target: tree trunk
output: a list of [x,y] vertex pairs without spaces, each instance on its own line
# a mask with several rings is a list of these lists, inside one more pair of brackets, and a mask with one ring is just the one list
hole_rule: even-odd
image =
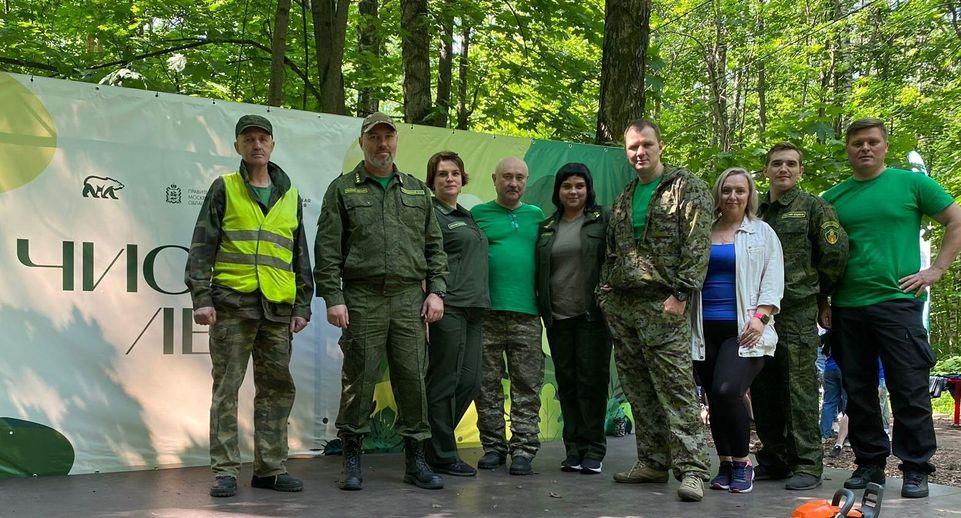
[[[362,56],[373,57],[380,57],[382,47],[379,34],[377,30],[378,8],[378,0],[359,0],[358,7],[359,12],[358,29],[358,50]],[[358,117],[364,117],[379,110],[379,101],[372,92],[368,83],[358,89],[357,108],[356,113]],[[358,65],[361,77],[372,77],[372,72],[369,59],[361,59]]]
[[430,124],[432,113],[430,83],[430,35],[427,20],[428,13],[427,0],[401,0],[402,54],[404,77],[403,81],[404,101],[404,120],[412,124]]
[[714,13],[715,35],[713,46],[704,47],[712,104],[712,112],[714,123],[715,142],[721,152],[726,152],[730,150],[730,128],[728,117],[726,62],[726,41],[719,0],[716,0]]
[[471,27],[466,22],[462,20],[463,26],[461,37],[461,51],[459,56],[458,71],[458,80],[457,129],[466,130],[469,128],[469,121],[473,104],[469,109],[468,104],[469,56],[469,52],[471,39]]
[[434,125],[440,127],[447,127],[451,105],[453,50],[453,18],[451,13],[454,6],[452,0],[446,0],[441,17],[441,26],[439,47],[438,68],[437,89]]
[[[298,2],[301,7],[302,29],[302,36],[304,48],[304,70],[309,73],[310,67],[310,48],[308,36],[307,13],[307,0],[298,0]],[[307,95],[310,87],[308,77],[304,76],[304,84],[301,109],[303,110],[307,110]]]
[[[759,142],[764,144],[767,122],[766,89],[767,91],[766,78],[766,71],[764,59],[757,59],[757,64],[758,68],[757,75],[758,109],[759,125]],[[765,31],[764,18],[764,0],[758,0],[758,11],[756,29],[756,39],[759,40],[764,37]]]
[[271,72],[267,104],[271,106],[280,106],[283,100],[284,94],[283,90],[285,73],[285,63],[284,58],[286,53],[287,37],[291,4],[291,0],[278,0],[272,42]]
[[606,0],[598,115],[594,143],[603,145],[620,141],[624,130],[632,120],[643,117],[645,110],[645,74],[646,60],[650,39],[651,0]]
[[313,0],[311,8],[314,25],[314,34],[319,76],[318,81],[321,93],[320,111],[325,113],[346,114],[344,86],[342,73],[348,9],[350,0]]

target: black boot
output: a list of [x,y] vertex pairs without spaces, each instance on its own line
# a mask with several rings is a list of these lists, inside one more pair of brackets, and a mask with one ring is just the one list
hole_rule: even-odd
[[358,490],[362,489],[361,449],[361,439],[357,437],[352,438],[343,438],[343,454],[344,458],[343,471],[343,478],[340,483],[340,489],[345,490]]
[[406,470],[404,481],[425,489],[439,489],[443,488],[443,481],[441,476],[433,472],[426,461],[424,454],[424,441],[417,441],[409,438],[405,440],[405,452]]

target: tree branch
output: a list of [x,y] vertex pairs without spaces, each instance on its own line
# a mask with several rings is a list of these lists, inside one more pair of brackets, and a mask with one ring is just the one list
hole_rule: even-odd
[[2,63],[36,69],[54,72],[60,72],[55,66],[45,63],[36,62],[14,58],[0,56],[0,63]]

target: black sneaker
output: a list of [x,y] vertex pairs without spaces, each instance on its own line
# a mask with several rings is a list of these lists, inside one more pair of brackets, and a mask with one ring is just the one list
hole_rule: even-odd
[[928,474],[916,471],[906,471],[904,474],[903,483],[901,491],[901,496],[905,498],[923,498],[929,496],[928,479]]
[[506,460],[506,456],[496,452],[486,452],[478,462],[477,468],[491,470],[505,464]]
[[236,477],[223,475],[215,477],[215,484],[210,487],[209,495],[213,497],[231,497],[236,495],[238,485],[237,487]]
[[561,463],[561,470],[565,472],[580,472],[582,467],[581,463],[581,459],[578,455],[570,454]]
[[758,465],[754,467],[754,480],[760,481],[769,480],[782,480],[792,477],[793,473],[789,468],[772,468],[766,465]]
[[785,485],[785,489],[792,490],[809,490],[814,489],[822,485],[822,481],[821,477],[806,473],[795,473],[789,481]]
[[881,467],[874,465],[857,466],[851,477],[844,482],[844,488],[851,489],[865,489],[868,483],[876,483],[883,486],[885,482],[885,475],[884,471]]
[[581,464],[581,474],[600,474],[602,471],[602,462],[596,459],[584,458]]
[[430,464],[430,466],[434,472],[456,476],[469,477],[476,476],[477,470],[465,462],[459,460],[451,463]]
[[285,473],[279,475],[262,477],[254,476],[253,477],[250,485],[254,488],[270,489],[283,492],[298,492],[303,490],[303,485],[302,481]]
[[513,457],[509,471],[510,475],[529,475],[533,474],[533,469],[531,463],[531,459],[519,455]]

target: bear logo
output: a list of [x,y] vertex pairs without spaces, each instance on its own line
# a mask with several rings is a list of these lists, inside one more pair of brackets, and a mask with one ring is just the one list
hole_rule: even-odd
[[82,193],[83,197],[106,198],[118,199],[115,192],[116,191],[124,188],[124,184],[117,180],[109,177],[101,177],[92,175],[85,178]]

